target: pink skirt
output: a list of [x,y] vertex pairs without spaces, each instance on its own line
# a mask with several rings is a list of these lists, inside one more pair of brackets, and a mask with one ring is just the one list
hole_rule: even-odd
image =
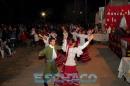
[[66,66],[64,65],[61,72],[59,77],[55,82],[56,86],[80,86],[79,81],[79,76],[78,72],[76,68],[76,66]]

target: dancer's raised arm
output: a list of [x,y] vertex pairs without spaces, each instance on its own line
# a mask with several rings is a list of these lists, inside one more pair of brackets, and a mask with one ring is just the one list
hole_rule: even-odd
[[65,53],[67,49],[67,42],[68,34],[64,34],[63,32],[63,40],[62,49]]
[[93,35],[89,35],[91,36],[88,36],[88,41],[83,44],[82,46],[78,46],[78,48],[82,49],[81,50],[88,46],[88,45],[93,38]]

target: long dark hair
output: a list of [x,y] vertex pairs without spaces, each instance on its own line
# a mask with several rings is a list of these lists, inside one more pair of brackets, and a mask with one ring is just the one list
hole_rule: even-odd
[[71,39],[68,39],[68,45],[70,45],[71,46],[74,42],[75,44],[74,48],[75,47],[77,47],[77,43],[73,38],[69,38]]

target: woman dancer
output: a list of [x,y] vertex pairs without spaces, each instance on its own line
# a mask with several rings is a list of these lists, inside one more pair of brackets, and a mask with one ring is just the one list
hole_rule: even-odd
[[63,47],[62,47],[64,51],[65,53],[66,51],[66,56],[67,58],[65,62],[61,72],[60,74],[60,78],[58,78],[55,82],[56,85],[61,86],[79,86],[79,77],[78,72],[76,68],[75,56],[77,55],[78,57],[83,53],[82,51],[86,46],[87,48],[87,46],[93,38],[93,35],[92,35],[88,37],[88,41],[86,42],[81,46],[75,47],[76,43],[77,42],[73,40],[73,39],[69,41],[68,45],[67,43],[67,39],[65,38],[64,37]]
[[[81,46],[86,42],[84,41],[88,40],[88,37],[92,34],[90,32],[92,31],[89,31],[89,34],[86,35],[85,32],[85,30],[81,30],[80,33],[77,34],[77,38],[78,36],[80,41],[79,44]],[[88,52],[88,48],[86,47],[87,48],[83,49],[83,53],[80,57],[80,61],[84,63],[90,61],[91,59]]]

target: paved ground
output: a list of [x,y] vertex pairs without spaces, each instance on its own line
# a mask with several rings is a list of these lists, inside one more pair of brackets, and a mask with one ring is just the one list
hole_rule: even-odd
[[[36,52],[40,49],[35,49],[27,48],[25,49],[21,48],[17,50],[17,54],[16,57],[18,58],[15,58],[3,61],[0,62],[0,76],[1,86],[43,86],[42,84],[38,84],[34,83],[34,79],[33,74],[36,73],[41,72],[42,70],[42,68],[43,62],[38,60],[37,57],[38,52]],[[97,78],[96,82],[94,84],[92,81],[85,84],[82,83],[81,86],[130,86],[128,83],[123,81],[123,79],[121,79],[121,80],[117,78],[118,70],[118,66],[120,62],[120,59],[112,52],[111,51],[108,47],[100,44],[96,44],[94,45],[89,47],[90,57],[91,55],[92,60],[89,62],[84,64],[78,63],[78,67],[77,67],[80,74],[85,73],[89,74],[88,76],[91,74],[96,74]],[[49,86],[53,86],[51,83]]]

